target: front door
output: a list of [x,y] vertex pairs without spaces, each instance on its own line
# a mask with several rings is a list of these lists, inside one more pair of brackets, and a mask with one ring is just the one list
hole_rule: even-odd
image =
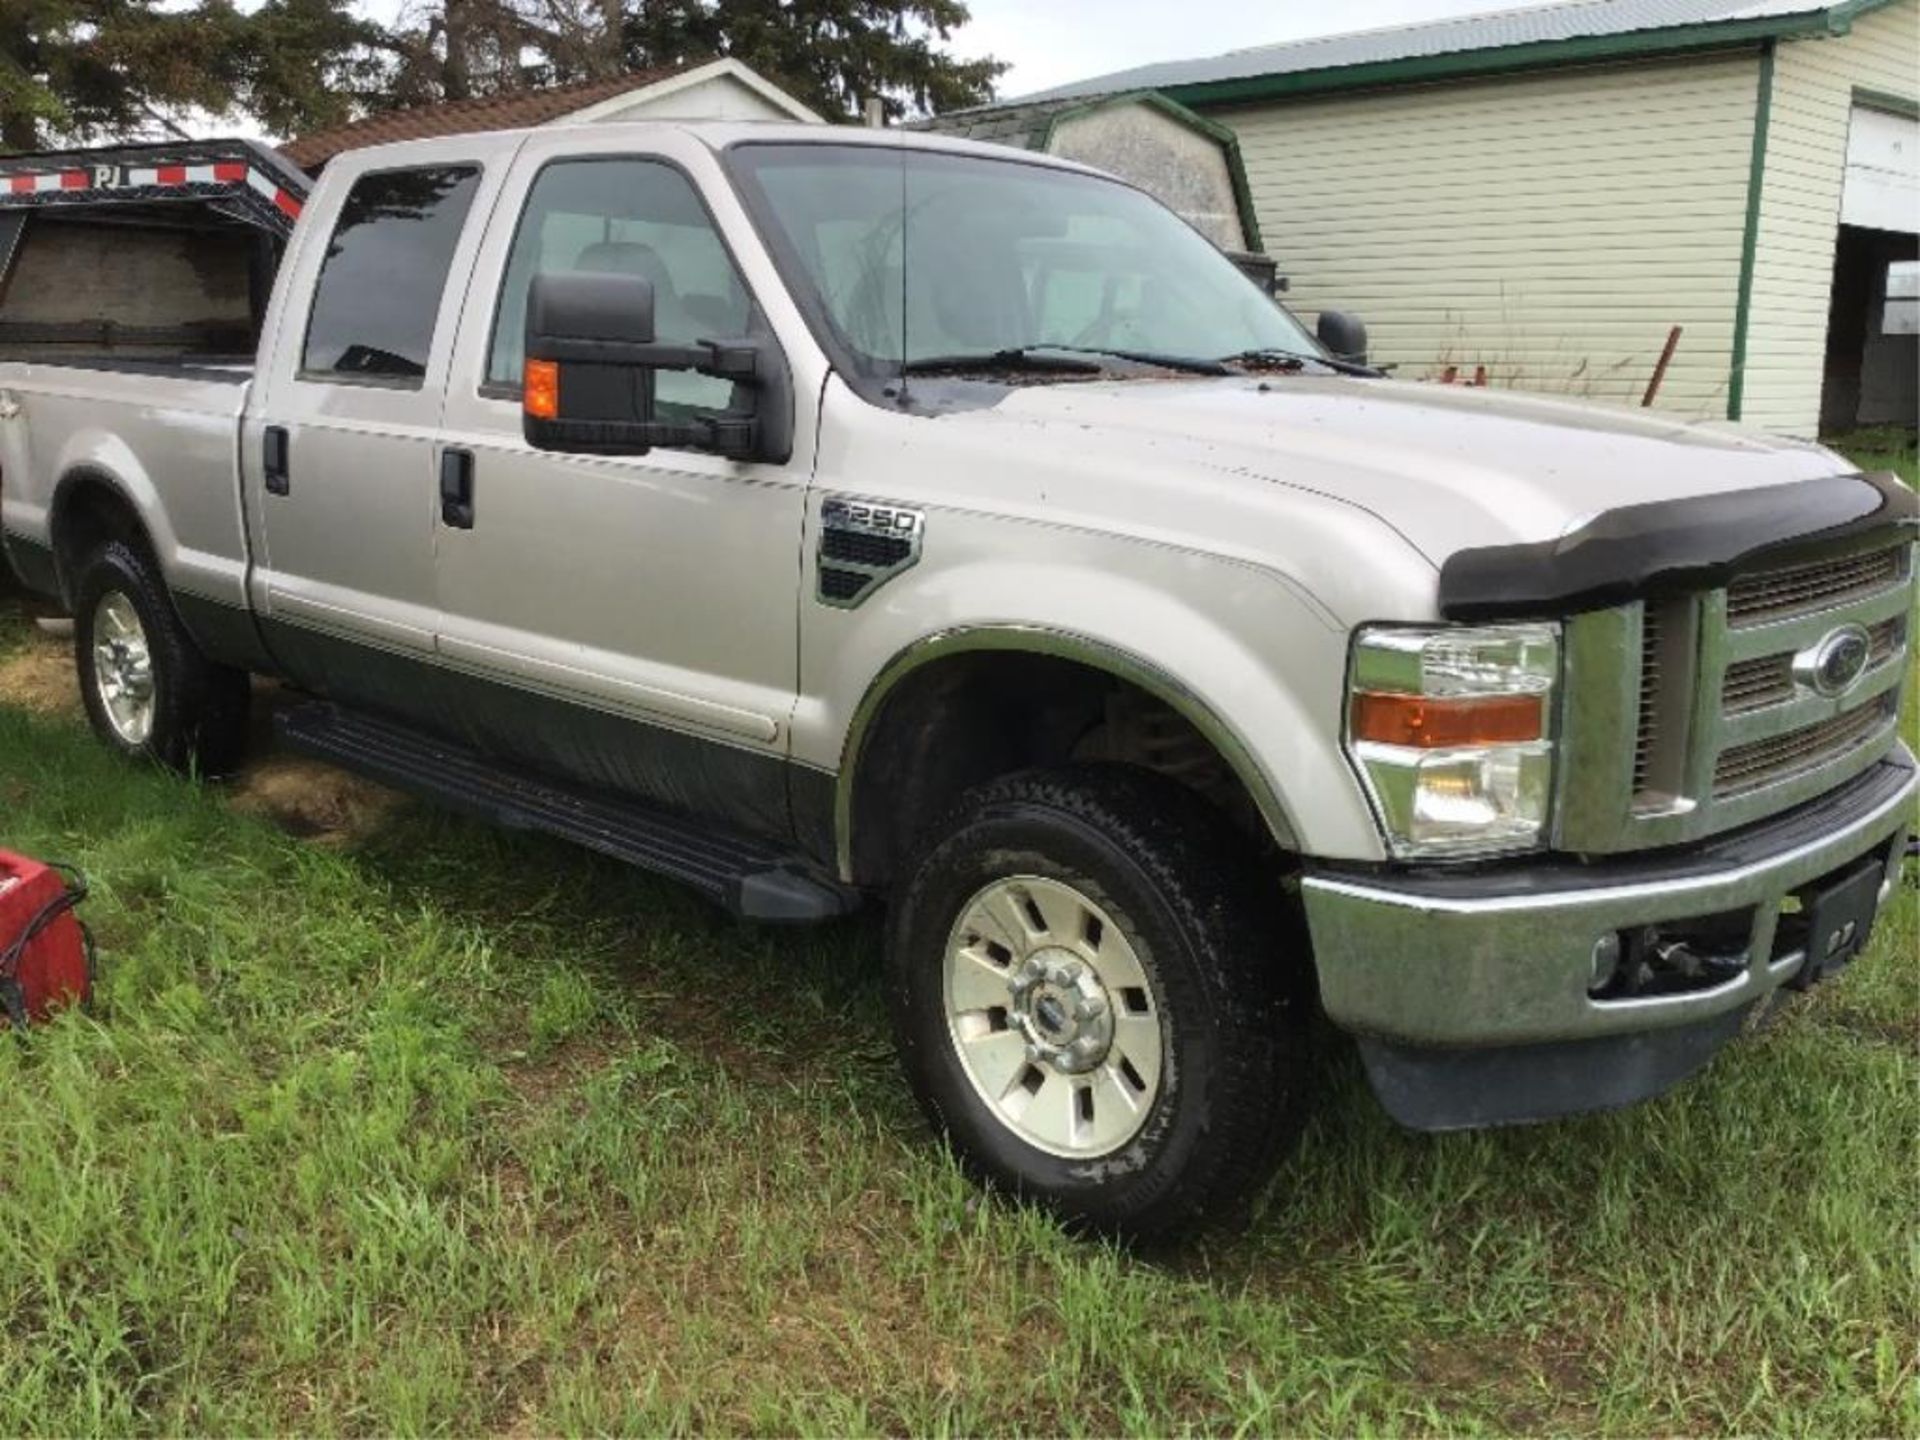
[[[576,155],[577,141],[534,138],[523,153],[524,201],[500,205],[475,273],[505,275],[498,295],[475,295],[464,321],[444,418],[453,475],[464,473],[471,503],[439,517],[440,661],[486,686],[466,721],[476,743],[555,773],[769,834],[789,830],[785,759],[796,680],[796,610],[807,471],[803,463],[747,463],[698,452],[657,449],[643,457],[604,458],[535,452],[523,439],[519,395],[528,286],[540,271],[602,270],[641,275],[654,285],[657,335],[664,343],[733,338],[765,330],[766,321],[689,173],[663,155]],[[658,376],[657,401],[663,420],[729,404],[732,382],[675,372]]]

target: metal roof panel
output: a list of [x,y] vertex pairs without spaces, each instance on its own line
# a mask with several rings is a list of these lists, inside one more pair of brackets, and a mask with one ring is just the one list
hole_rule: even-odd
[[1011,103],[1019,104],[1145,88],[1165,89],[1412,60],[1447,55],[1716,24],[1816,15],[1842,7],[1808,0],[1572,0],[1566,3],[1476,14],[1443,21],[1345,33],[1239,50],[1210,57],[1156,63],[1059,86]]

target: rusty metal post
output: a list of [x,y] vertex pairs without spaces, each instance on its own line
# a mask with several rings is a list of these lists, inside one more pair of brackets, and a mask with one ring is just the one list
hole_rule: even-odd
[[1684,328],[1675,324],[1670,331],[1643,398],[1643,408],[1650,408],[1653,404],[1676,350]]

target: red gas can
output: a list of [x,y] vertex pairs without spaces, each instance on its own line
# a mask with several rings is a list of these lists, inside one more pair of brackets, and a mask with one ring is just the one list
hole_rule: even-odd
[[73,911],[85,894],[85,882],[76,874],[0,849],[0,1026],[43,1022],[56,1008],[90,998],[92,971],[89,939]]

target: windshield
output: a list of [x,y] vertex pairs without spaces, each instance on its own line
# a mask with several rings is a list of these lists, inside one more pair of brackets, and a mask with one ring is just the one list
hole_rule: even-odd
[[1210,242],[1160,203],[1121,183],[1045,166],[909,148],[815,144],[751,144],[733,152],[742,188],[805,306],[850,361],[868,376],[883,377],[924,362],[1054,347],[1212,360],[1269,349],[1317,357],[1319,349],[1300,326]]

